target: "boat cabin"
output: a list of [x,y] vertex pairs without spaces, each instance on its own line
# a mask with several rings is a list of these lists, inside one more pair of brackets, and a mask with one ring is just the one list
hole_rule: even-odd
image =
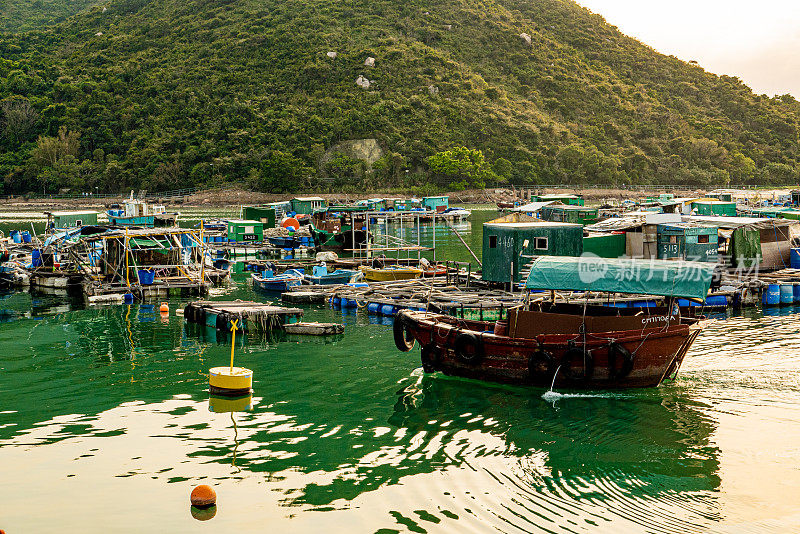
[[423,197],[421,204],[422,207],[428,210],[440,212],[446,210],[449,206],[449,196],[431,196],[429,197]]

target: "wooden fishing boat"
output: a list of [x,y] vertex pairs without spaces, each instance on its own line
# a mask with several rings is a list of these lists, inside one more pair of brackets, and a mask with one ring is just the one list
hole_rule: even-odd
[[272,270],[267,270],[260,273],[253,273],[251,276],[254,287],[265,291],[271,291],[278,292],[287,291],[289,288],[301,285],[303,280],[303,272],[295,269],[291,269],[279,275],[274,275]]
[[441,371],[445,374],[491,381],[549,387],[601,389],[657,386],[665,379],[675,377],[687,352],[702,328],[702,317],[681,316],[675,298],[705,299],[713,273],[713,266],[696,262],[617,260],[551,257],[534,260],[526,285],[527,289],[598,291],[647,294],[666,297],[667,306],[650,308],[620,308],[547,302],[523,305],[509,310],[506,322],[485,322],[464,320],[441,314],[404,310],[397,314],[394,325],[395,344],[400,350],[410,351],[415,342],[420,344],[423,369],[427,372]]
[[178,213],[167,213],[164,205],[151,205],[144,201],[133,198],[133,191],[130,198],[126,199],[122,205],[114,205],[107,211],[107,215],[110,225],[115,226],[167,227],[175,225]]
[[364,274],[366,281],[385,281],[404,280],[420,278],[423,273],[422,269],[412,267],[390,266],[381,268],[377,268],[366,266],[361,266],[360,269]]

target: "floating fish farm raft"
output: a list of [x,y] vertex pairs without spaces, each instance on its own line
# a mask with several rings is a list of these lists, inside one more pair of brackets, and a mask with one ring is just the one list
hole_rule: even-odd
[[230,331],[235,321],[238,329],[247,332],[270,332],[274,330],[282,329],[285,325],[299,323],[304,313],[302,309],[276,306],[250,301],[238,301],[198,301],[189,303],[184,310],[184,317],[186,322],[209,326],[225,332]]

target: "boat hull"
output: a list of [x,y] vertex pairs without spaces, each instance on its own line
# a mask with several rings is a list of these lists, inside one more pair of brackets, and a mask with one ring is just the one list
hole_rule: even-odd
[[281,292],[289,290],[292,287],[298,286],[302,284],[302,280],[299,276],[279,275],[277,277],[269,278],[264,278],[254,274],[250,276],[252,277],[254,287],[264,291],[275,292]]
[[150,227],[154,227],[155,223],[155,216],[125,217],[114,216],[109,214],[108,217],[110,226],[131,226]]
[[406,269],[378,269],[367,267],[363,267],[361,268],[364,273],[365,279],[369,281],[385,281],[406,280],[420,278],[423,272],[421,269],[410,268]]
[[[698,327],[685,324],[674,325],[667,328],[592,333],[587,335],[585,345],[581,336],[574,334],[542,334],[532,338],[513,338],[481,330],[477,322],[459,321],[451,317],[421,312],[401,312],[395,320],[403,323],[407,331],[420,346],[428,348],[423,362],[429,371],[440,371],[448,375],[496,382],[546,387],[577,389],[606,389],[651,387],[659,385],[663,380],[676,374],[685,354],[700,331]],[[456,353],[456,337],[467,331],[479,338],[483,354],[479,361],[467,362]],[[621,377],[622,366],[617,347],[632,355],[632,367]],[[550,355],[549,364],[542,359],[541,352]],[[482,323],[486,328],[493,323]]]

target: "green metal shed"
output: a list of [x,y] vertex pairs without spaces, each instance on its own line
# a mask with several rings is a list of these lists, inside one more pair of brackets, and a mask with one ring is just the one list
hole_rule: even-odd
[[483,261],[482,277],[485,281],[508,283],[513,277],[514,282],[518,281],[521,268],[531,261],[531,256],[547,255],[554,256],[580,256],[583,251],[583,227],[578,224],[536,221],[528,222],[513,222],[491,221],[483,224]]
[[291,199],[292,210],[298,214],[306,214],[311,215],[317,210],[325,208],[327,204],[323,198],[319,197],[300,197]]
[[274,228],[276,225],[276,211],[274,207],[260,206],[242,206],[242,218],[245,220],[254,220],[259,221],[267,228]]
[[542,207],[539,213],[543,220],[554,222],[564,222],[584,225],[593,224],[599,220],[599,212],[597,208],[592,208],[581,206],[557,204],[553,204]]
[[98,225],[98,212],[94,211],[61,211],[59,212],[52,212],[46,213],[48,219],[52,219],[51,223],[53,228],[62,229],[77,227],[89,225]]
[[710,201],[705,200],[703,201],[697,201],[692,203],[692,211],[696,210],[698,215],[729,216],[735,216],[737,215],[735,202]]
[[252,220],[229,220],[227,236],[229,241],[238,242],[259,242],[263,241],[263,222]]
[[583,237],[583,253],[586,254],[590,253],[603,258],[618,258],[626,256],[626,236],[625,232],[619,232],[617,233],[594,233]]
[[657,229],[657,259],[681,259],[691,261],[718,262],[718,227],[688,223],[680,223],[658,224]]

